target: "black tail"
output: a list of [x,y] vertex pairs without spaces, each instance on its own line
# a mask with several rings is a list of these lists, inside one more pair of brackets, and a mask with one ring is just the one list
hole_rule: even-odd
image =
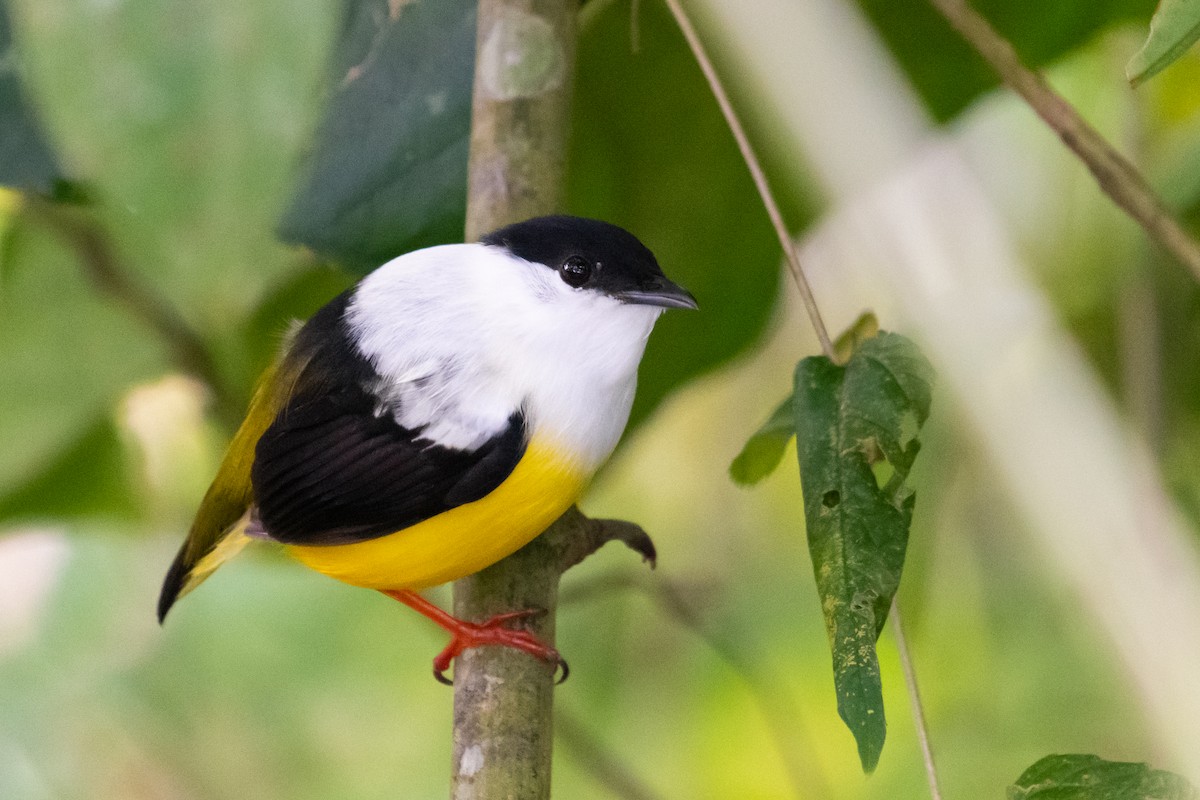
[[191,567],[186,557],[187,543],[185,542],[172,563],[165,577],[157,607],[157,616],[161,626],[167,614],[180,595]]

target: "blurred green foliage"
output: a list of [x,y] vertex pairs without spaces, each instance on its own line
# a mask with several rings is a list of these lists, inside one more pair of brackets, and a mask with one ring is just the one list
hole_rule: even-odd
[[[1,202],[0,223],[0,516],[14,531],[0,542],[0,566],[37,537],[71,534],[61,571],[6,572],[0,611],[0,797],[423,797],[443,794],[450,736],[450,696],[425,676],[441,637],[385,600],[253,554],[225,569],[161,631],[152,622],[153,595],[222,444],[211,432],[231,411],[212,406],[194,458],[163,434],[179,495],[165,496],[142,441],[116,412],[131,390],[179,370],[157,333],[90,283],[85,259],[27,207]],[[606,551],[569,577],[559,629],[576,672],[558,702],[662,797],[918,797],[924,785],[893,648],[879,649],[892,743],[867,783],[834,707],[817,590],[805,575],[797,479],[784,469],[751,495],[728,486],[723,467],[775,400],[763,375],[786,375],[797,352],[764,351],[769,372],[722,371],[664,403],[669,392],[755,348],[775,305],[778,253],[764,214],[699,73],[659,5],[642,4],[636,53],[626,4],[594,1],[585,12],[571,159],[570,210],[628,225],[652,246],[667,272],[697,293],[705,313],[667,316],[650,344],[636,415],[658,409],[588,501],[588,511],[636,519],[656,534],[664,570],[649,580]],[[86,183],[92,203],[77,211],[100,230],[122,268],[179,313],[212,352],[226,405],[243,401],[292,317],[303,317],[392,250],[456,237],[464,117],[460,23],[446,38],[444,77],[458,80],[442,108],[453,128],[425,127],[422,152],[447,159],[445,171],[389,186],[390,216],[349,192],[350,205],[306,206],[329,187],[350,130],[420,103],[368,109],[379,87],[341,83],[389,12],[454,16],[450,4],[300,2],[7,0],[18,50],[0,58],[0,171],[8,185],[63,172]],[[1029,555],[987,474],[946,419],[928,432],[905,589],[948,797],[993,797],[1022,767],[1048,751],[1072,748],[1136,758],[1150,740],[1111,659],[1064,592]],[[1016,192],[1052,192],[1021,199],[1040,218],[1020,234],[1044,288],[1119,396],[1128,386],[1117,355],[1119,304],[1132,277],[1149,275],[1162,365],[1164,468],[1190,514],[1200,520],[1198,340],[1200,289],[1139,244],[1138,233],[1086,190],[1082,169],[1059,175],[1020,111],[996,110],[994,95],[962,114],[994,81],[923,3],[860,2],[938,120],[1010,114],[991,144],[1029,155]],[[1143,128],[1148,172],[1170,186],[1180,208],[1200,209],[1200,136],[1187,57],[1135,97],[1114,95],[1110,34],[1122,19],[1146,25],[1152,0],[1047,3],[979,3],[1032,63],[1057,65],[1074,99],[1112,135]],[[594,765],[564,743],[555,767],[560,797],[598,796]],[[345,262],[333,268],[275,240],[281,218],[284,234]],[[786,210],[796,231],[817,218],[817,202],[803,199]],[[816,197],[800,175],[775,175],[790,197]],[[53,141],[41,154],[12,160],[9,142]],[[684,594],[692,619],[655,589],[668,581]],[[347,166],[369,176],[376,164],[350,157]]]
[[14,47],[10,15],[7,5],[0,4],[0,185],[50,192],[56,180],[62,177],[61,170],[32,107],[26,98],[15,65],[19,62]]
[[[868,15],[936,119],[943,122],[952,118],[983,92],[996,86],[998,78],[926,0],[858,0],[858,5]],[[1086,42],[1093,35],[1116,22],[1148,19],[1156,0],[1062,0],[1050,4],[1036,0],[978,0],[972,3],[1015,47],[1028,66],[1044,66]]]

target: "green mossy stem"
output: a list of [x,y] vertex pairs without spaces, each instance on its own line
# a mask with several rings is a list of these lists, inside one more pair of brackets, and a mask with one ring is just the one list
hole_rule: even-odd
[[[465,236],[468,242],[506,224],[562,210],[576,33],[575,0],[479,0]],[[543,800],[550,797],[554,667],[513,649],[490,647],[466,651],[454,664],[454,725],[451,797],[457,800],[512,798]],[[553,645],[559,579],[564,568],[560,554],[586,527],[583,516],[573,509],[529,545],[495,565],[454,583],[454,614],[465,620],[483,620],[499,614],[533,607],[547,612],[529,621],[529,629],[546,643]]]

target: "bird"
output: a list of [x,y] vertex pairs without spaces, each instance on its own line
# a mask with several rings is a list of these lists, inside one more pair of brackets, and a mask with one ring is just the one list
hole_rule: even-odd
[[572,506],[617,444],[628,422],[642,356],[655,323],[666,308],[697,309],[694,296],[664,275],[654,255],[638,238],[616,224],[555,214],[516,222],[468,243],[431,246],[391,259],[326,304],[287,338],[275,363],[265,371],[182,545],[164,579],[156,611],[161,624],[176,602],[254,540],[274,541],[305,566],[352,586],[378,590],[430,618],[449,633],[452,640],[434,660],[434,676],[443,683],[454,658],[466,648],[502,644],[567,669],[558,652],[526,631],[506,626],[536,612],[518,611],[478,623],[457,619],[420,595],[419,591],[473,574],[523,547]]

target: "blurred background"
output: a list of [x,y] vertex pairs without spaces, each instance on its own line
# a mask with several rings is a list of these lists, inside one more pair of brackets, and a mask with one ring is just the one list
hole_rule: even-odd
[[[448,787],[452,694],[428,676],[443,634],[383,596],[338,585],[260,546],[229,564],[157,626],[156,593],[253,386],[287,328],[390,254],[460,236],[473,14],[469,3],[6,0],[0,10],[0,171],[26,193],[0,192],[0,798],[439,798]],[[1049,752],[1083,752],[1195,771],[1199,607],[1194,533],[1200,518],[1200,292],[1195,278],[1156,249],[1025,106],[1006,93],[923,0],[696,0],[690,4],[781,197],[831,331],[841,331],[865,309],[920,342],[941,377],[914,477],[918,500],[900,596],[946,798],[997,798],[1028,765]],[[879,642],[890,737],[875,775],[862,776],[852,738],[837,716],[828,648],[806,548],[795,456],[756,489],[734,486],[727,465],[789,389],[795,361],[819,349],[782,268],[769,224],[705,83],[662,6],[590,0],[582,11],[568,210],[623,223],[651,245],[667,273],[695,291],[704,313],[664,317],[643,366],[636,417],[623,445],[581,504],[588,514],[637,520],[657,541],[660,569],[651,573],[614,545],[564,577],[558,639],[573,676],[557,693],[556,796],[668,798],[911,798],[928,794],[891,630]],[[1029,61],[1142,170],[1194,232],[1200,217],[1200,57],[1189,55],[1134,92],[1123,68],[1145,37],[1153,0],[977,3]]]

